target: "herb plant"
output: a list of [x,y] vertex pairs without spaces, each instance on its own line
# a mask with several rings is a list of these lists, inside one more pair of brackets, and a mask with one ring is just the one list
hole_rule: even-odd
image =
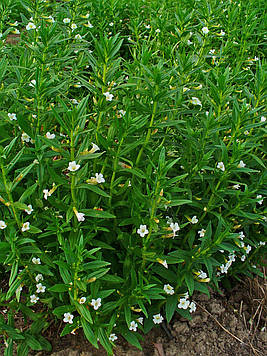
[[[140,349],[141,331],[148,332],[153,326],[172,319],[174,311],[189,319],[196,308],[193,298],[194,291],[209,294],[208,285],[218,290],[220,281],[258,273],[264,251],[266,227],[266,169],[264,139],[266,135],[266,69],[263,44],[266,39],[262,14],[263,0],[238,1],[198,0],[179,1],[107,0],[84,1],[2,0],[0,6],[0,205],[0,328],[6,347],[3,355],[27,355],[30,350],[51,350],[51,345],[42,335],[52,321],[62,320],[65,326],[60,331],[63,336],[82,328],[87,339],[97,348],[101,343],[110,356],[119,334]],[[15,317],[20,312],[28,326],[23,332],[16,327]]]

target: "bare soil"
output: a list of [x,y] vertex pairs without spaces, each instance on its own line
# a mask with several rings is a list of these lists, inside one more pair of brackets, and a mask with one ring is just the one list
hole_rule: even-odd
[[[212,292],[210,300],[206,295],[196,295],[194,299],[197,304],[197,309],[191,322],[176,315],[170,325],[163,325],[154,329],[144,337],[142,344],[143,352],[130,345],[122,339],[116,341],[117,346],[114,352],[114,356],[230,356],[262,356],[266,355],[267,343],[266,325],[267,321],[266,304],[266,282],[256,278],[239,284],[230,291],[225,291],[220,294]],[[101,347],[97,350],[93,348],[83,336],[82,332],[77,331],[75,335],[68,335],[62,338],[57,337],[61,330],[57,330],[53,335],[48,335],[54,349],[53,353],[39,352],[34,356],[105,356],[107,352]]]

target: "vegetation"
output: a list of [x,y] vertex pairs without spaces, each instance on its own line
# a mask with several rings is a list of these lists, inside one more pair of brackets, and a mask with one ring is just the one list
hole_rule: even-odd
[[[170,321],[175,311],[190,319],[196,307],[193,298],[194,290],[209,294],[208,285],[218,290],[220,281],[260,273],[260,262],[265,250],[266,214],[264,203],[266,192],[266,152],[263,144],[266,133],[266,66],[263,47],[264,41],[263,0],[234,1],[202,0],[174,1],[146,0],[96,0],[92,1],[2,0],[0,6],[0,276],[0,329],[6,346],[4,356],[12,355],[16,347],[19,356],[27,355],[30,350],[50,350],[52,345],[41,335],[54,320],[64,320],[61,336],[82,328],[87,339],[96,347],[101,343],[110,355],[119,335],[140,349],[141,330],[146,332],[164,320]],[[22,331],[17,328],[13,317],[19,313],[23,315],[28,329]]]

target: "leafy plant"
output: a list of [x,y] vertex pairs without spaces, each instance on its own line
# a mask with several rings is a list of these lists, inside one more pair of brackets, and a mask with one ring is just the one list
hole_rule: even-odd
[[[229,276],[239,279],[244,275],[261,274],[259,267],[265,243],[266,221],[264,202],[266,193],[266,172],[264,140],[266,134],[265,101],[265,65],[263,53],[264,26],[261,12],[263,1],[236,2],[202,1],[175,2],[154,0],[149,2],[101,1],[5,1],[0,3],[0,244],[1,304],[0,328],[5,344],[5,356],[12,355],[16,347],[19,355],[27,355],[30,350],[52,350],[49,342],[41,335],[55,319],[64,321],[61,337],[81,328],[91,344],[98,348],[100,343],[110,356],[118,334],[139,349],[142,338],[137,329],[146,332],[164,320],[170,322],[175,312],[190,319],[196,307],[192,298],[195,290],[209,295],[208,285],[219,290],[219,282]],[[18,330],[15,319],[16,314],[23,314],[27,329]],[[15,45],[12,36],[20,36]]]

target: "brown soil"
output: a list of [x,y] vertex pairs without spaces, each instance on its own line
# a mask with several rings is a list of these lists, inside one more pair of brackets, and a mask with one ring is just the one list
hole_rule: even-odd
[[[224,292],[222,295],[212,292],[210,300],[206,295],[198,295],[194,297],[197,304],[197,310],[194,314],[192,320],[188,321],[177,314],[171,324],[156,328],[146,335],[142,344],[144,350],[140,351],[130,345],[122,339],[118,340],[116,349],[114,351],[114,356],[232,356],[247,356],[251,355],[260,356],[265,355],[267,343],[266,325],[267,321],[266,304],[266,283],[255,278],[238,285],[229,292]],[[69,335],[61,339],[55,338],[52,342],[54,350],[52,356],[96,356],[107,355],[103,349],[96,350],[86,341],[81,332],[74,335]],[[45,356],[49,353],[40,352],[34,356]]]
[[[114,352],[114,356],[229,356],[264,356],[267,344],[267,337],[266,326],[267,322],[266,303],[266,281],[252,280],[247,280],[230,291],[219,294],[212,291],[210,300],[206,295],[196,295],[194,299],[197,304],[197,311],[192,315],[193,319],[189,321],[176,315],[170,325],[162,325],[146,335],[142,343],[143,351],[136,349],[121,338],[116,342],[117,346]],[[64,337],[58,337],[64,325],[58,325],[47,331],[46,336],[53,345],[53,353],[37,352],[30,354],[37,356],[106,356],[105,350],[101,347],[97,350],[92,347],[84,337],[82,331],[77,330],[75,335],[68,335]]]

